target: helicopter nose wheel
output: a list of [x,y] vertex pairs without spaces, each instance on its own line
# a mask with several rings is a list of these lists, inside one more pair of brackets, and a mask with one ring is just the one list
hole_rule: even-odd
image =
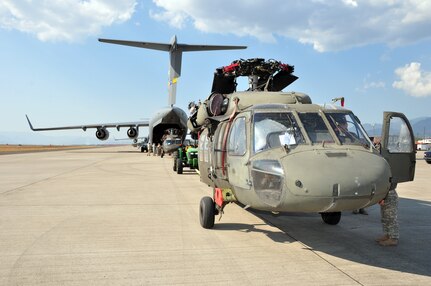
[[199,213],[200,223],[203,228],[210,229],[214,227],[215,217],[215,204],[212,198],[208,196],[201,198]]
[[331,225],[335,225],[339,223],[341,218],[341,212],[322,212],[324,213],[320,213],[323,221],[327,224]]

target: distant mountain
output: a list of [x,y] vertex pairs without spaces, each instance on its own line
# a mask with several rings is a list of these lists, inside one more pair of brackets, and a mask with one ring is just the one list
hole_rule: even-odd
[[382,124],[376,124],[364,123],[366,124],[362,124],[364,128],[370,137],[371,136],[381,136],[382,130]]
[[412,127],[414,131],[414,133],[416,137],[425,138],[431,138],[431,117],[428,117],[414,123],[412,123]]
[[[409,119],[409,120],[414,132],[415,137],[418,138],[431,138],[431,117],[419,117],[421,118]],[[364,129],[366,130],[369,136],[380,136],[382,132],[382,124],[374,124],[366,123],[364,124],[363,125]]]

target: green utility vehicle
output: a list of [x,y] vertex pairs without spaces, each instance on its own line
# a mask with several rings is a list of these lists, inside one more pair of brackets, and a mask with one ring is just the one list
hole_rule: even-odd
[[174,152],[173,159],[174,160],[173,167],[173,171],[177,171],[177,174],[181,174],[183,173],[183,169],[184,167],[188,167],[192,170],[194,169],[198,169],[198,148],[193,146],[188,146],[184,147],[180,147],[177,152]]

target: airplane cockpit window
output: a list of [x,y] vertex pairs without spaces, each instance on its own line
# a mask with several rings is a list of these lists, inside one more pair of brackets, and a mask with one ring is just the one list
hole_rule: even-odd
[[267,149],[275,148],[280,146],[301,144],[306,143],[303,136],[292,113],[288,112],[277,113],[271,112],[254,113],[254,152],[257,153]]
[[338,138],[343,145],[361,145],[367,147],[367,148],[372,145],[367,136],[361,125],[351,113],[325,113],[330,124]]
[[246,152],[246,130],[245,128],[246,126],[244,117],[239,117],[234,121],[230,134],[229,139],[228,150],[228,154],[231,155],[244,155]]
[[298,113],[300,120],[301,120],[306,132],[312,143],[323,143],[321,142],[330,143],[334,143],[334,139],[331,135],[324,121],[319,113],[313,112],[308,113]]

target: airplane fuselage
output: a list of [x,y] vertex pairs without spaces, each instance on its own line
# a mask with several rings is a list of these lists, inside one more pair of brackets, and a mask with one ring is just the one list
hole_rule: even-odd
[[178,130],[178,135],[183,142],[187,134],[187,114],[180,108],[173,106],[174,107],[169,107],[159,110],[152,118],[149,123],[149,144],[162,144],[164,136],[169,129],[174,129]]

